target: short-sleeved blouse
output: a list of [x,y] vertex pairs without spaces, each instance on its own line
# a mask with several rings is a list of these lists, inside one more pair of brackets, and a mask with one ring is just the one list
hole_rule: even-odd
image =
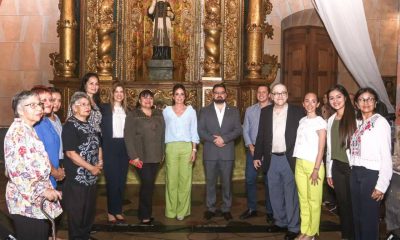
[[[64,151],[74,151],[78,154],[87,162],[93,165],[97,164],[99,160],[100,135],[89,122],[84,122],[79,120],[72,115],[66,122],[63,127],[62,136],[63,147]],[[86,186],[90,186],[96,184],[97,176],[91,174],[91,172],[83,167],[77,165],[69,158],[65,154],[64,159],[64,165],[66,173],[66,181],[70,181],[73,183],[82,185]]]
[[318,154],[319,144],[319,139],[318,130],[326,130],[327,126],[327,123],[322,117],[318,116],[314,118],[303,117],[300,121],[297,131],[296,143],[295,146],[293,156],[308,161],[315,162]]

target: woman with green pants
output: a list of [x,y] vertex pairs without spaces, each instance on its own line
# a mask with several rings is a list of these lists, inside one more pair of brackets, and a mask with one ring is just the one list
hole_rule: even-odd
[[166,127],[165,135],[166,151],[166,204],[165,215],[169,218],[177,218],[177,220],[181,220],[190,215],[191,207],[191,195],[192,173],[193,162],[196,160],[197,145],[199,142],[199,137],[197,131],[197,119],[195,110],[190,106],[185,105],[186,93],[185,87],[181,84],[176,84],[173,88],[173,105],[166,107],[163,111]]

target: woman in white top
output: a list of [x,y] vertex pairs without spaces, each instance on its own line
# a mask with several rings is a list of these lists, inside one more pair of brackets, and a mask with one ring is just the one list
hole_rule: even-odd
[[104,158],[104,171],[106,180],[108,215],[108,222],[112,224],[119,222],[124,222],[125,220],[122,214],[122,207],[129,160],[124,140],[124,130],[127,107],[125,95],[125,90],[122,84],[117,82],[112,86],[112,90],[110,96],[110,103],[101,105],[102,122],[101,123],[103,152]]
[[349,162],[351,166],[350,186],[353,209],[354,228],[356,240],[372,240],[379,239],[379,214],[380,204],[389,185],[392,174],[391,135],[391,129],[386,119],[379,114],[375,113],[376,105],[379,100],[376,92],[371,88],[362,88],[355,94],[355,101],[358,111],[357,129],[351,137],[350,148],[350,158]]
[[302,118],[299,123],[293,157],[297,157],[296,161],[295,178],[298,190],[299,197],[301,224],[301,235],[297,238],[304,240],[314,239],[314,235],[319,234],[319,227],[321,211],[322,195],[322,189],[325,172],[322,159],[324,154],[324,150],[326,137],[326,121],[315,113],[319,105],[318,96],[314,93],[307,93],[304,98],[303,105],[308,115]]
[[186,93],[185,87],[181,84],[176,84],[173,88],[173,105],[167,107],[163,110],[163,114],[166,126],[165,136],[166,150],[166,204],[165,215],[169,218],[176,218],[180,220],[189,215],[191,211],[191,198],[192,172],[193,164],[196,159],[197,145],[199,142],[199,137],[197,131],[197,119],[195,110],[189,105],[185,105]]

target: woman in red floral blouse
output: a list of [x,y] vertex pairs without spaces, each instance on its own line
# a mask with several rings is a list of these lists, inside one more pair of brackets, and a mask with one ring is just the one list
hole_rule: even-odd
[[17,238],[20,240],[29,239],[48,239],[49,229],[49,223],[40,209],[41,199],[46,198],[47,200],[44,205],[44,209],[50,216],[54,218],[60,215],[62,211],[61,207],[58,201],[61,197],[61,193],[55,190],[52,185],[49,178],[51,169],[49,159],[43,144],[39,139],[33,127],[34,124],[40,120],[43,114],[43,109],[37,94],[30,91],[24,91],[13,97],[12,106],[15,117],[14,121],[7,132],[4,141],[4,149],[6,173],[8,180],[6,191],[6,198],[7,206],[13,220],[16,231]]

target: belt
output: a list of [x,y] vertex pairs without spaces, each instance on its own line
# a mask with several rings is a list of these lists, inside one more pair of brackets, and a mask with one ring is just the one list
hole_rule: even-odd
[[274,155],[281,156],[286,155],[286,152],[273,152],[272,154]]

